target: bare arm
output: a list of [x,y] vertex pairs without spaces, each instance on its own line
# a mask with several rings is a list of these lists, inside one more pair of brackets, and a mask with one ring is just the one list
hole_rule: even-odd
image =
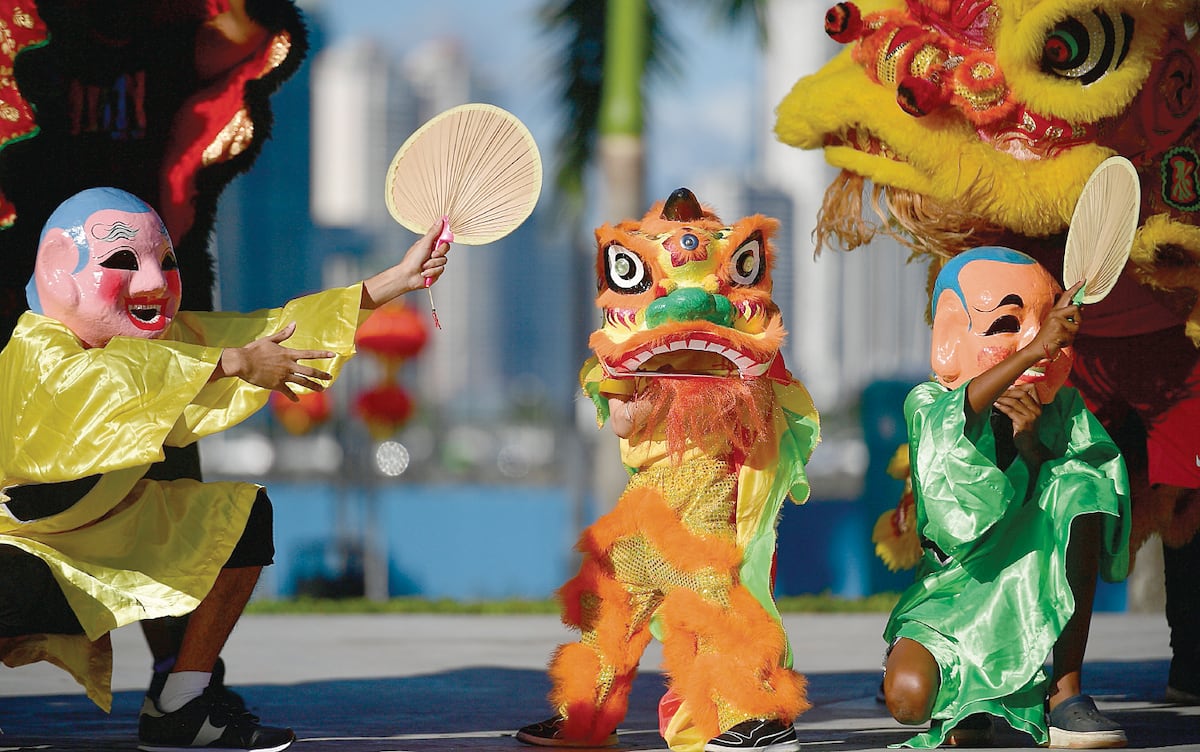
[[[298,362],[302,360],[333,358],[336,354],[330,351],[300,350],[285,347],[281,344],[295,333],[294,321],[275,334],[256,340],[242,347],[224,348],[209,381],[227,377],[236,377],[254,385],[280,392],[295,402],[298,398],[289,385],[301,386],[316,391],[323,391],[332,374]],[[437,241],[443,227],[440,221],[411,246],[399,263],[365,280],[362,285],[361,309],[374,309],[406,293],[423,287],[440,277],[444,270],[449,243]]]
[[1037,431],[1037,423],[1043,411],[1043,407],[1032,384],[1023,384],[1010,387],[994,403],[995,409],[1007,416],[1011,422],[1014,447],[1025,460],[1027,465],[1036,473],[1041,464],[1052,458],[1052,453],[1039,439]]
[[372,310],[404,294],[427,286],[441,276],[447,263],[448,243],[437,241],[443,228],[440,221],[412,245],[399,263],[379,273],[364,281],[361,307],[365,310]]
[[966,391],[966,404],[971,413],[967,419],[987,414],[994,402],[1012,386],[1024,371],[1044,359],[1054,360],[1063,348],[1071,345],[1078,330],[1081,318],[1081,307],[1071,303],[1071,297],[1082,283],[1078,283],[1062,294],[1047,317],[1033,341],[1004,360],[975,377],[968,384]]

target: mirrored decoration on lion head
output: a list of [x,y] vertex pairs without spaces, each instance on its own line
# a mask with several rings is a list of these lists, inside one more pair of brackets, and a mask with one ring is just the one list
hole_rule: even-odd
[[119,189],[105,187],[83,190],[60,204],[43,226],[33,276],[26,289],[30,309],[64,323],[88,347],[103,347],[115,335],[156,338],[164,334],[179,309],[181,293],[180,275],[170,237],[157,213],[140,198]]
[[592,334],[588,343],[607,373],[613,376],[677,376],[756,377],[766,374],[786,337],[780,313],[771,296],[772,236],[779,222],[758,214],[727,225],[685,188],[678,189],[664,202],[656,203],[643,218],[600,227],[594,232],[597,243],[597,305],[603,312],[603,326]]

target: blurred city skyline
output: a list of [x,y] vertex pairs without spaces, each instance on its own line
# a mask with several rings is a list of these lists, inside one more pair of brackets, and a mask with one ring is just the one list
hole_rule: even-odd
[[[390,220],[383,203],[383,175],[395,150],[426,118],[455,103],[484,100],[512,110],[531,128],[547,167],[541,203],[528,222],[505,240],[480,248],[455,246],[449,270],[434,289],[443,324],[406,375],[423,419],[471,427],[470,453],[493,457],[503,452],[498,426],[532,419],[552,431],[594,430],[574,375],[586,354],[586,334],[598,324],[592,301],[590,231],[597,224],[626,218],[599,216],[599,191],[591,190],[585,227],[565,227],[552,210],[559,114],[551,58],[554,47],[535,21],[541,0],[487,3],[476,0],[448,0],[430,7],[407,2],[306,0],[297,4],[306,16],[312,48],[303,67],[271,100],[276,122],[256,167],[226,191],[216,245],[223,307],[244,309],[270,305],[320,287],[351,282],[400,254],[416,237]],[[923,318],[924,270],[907,266],[896,248],[812,256],[811,232],[831,171],[817,152],[800,152],[775,141],[774,106],[796,79],[820,66],[838,49],[823,33],[816,3],[771,3],[771,36],[763,49],[750,27],[723,28],[691,3],[668,2],[680,66],[676,76],[650,81],[646,122],[646,200],[648,204],[685,184],[728,221],[758,211],[779,218],[784,225],[777,237],[776,297],[791,333],[784,358],[832,421],[813,472],[860,475],[867,461],[853,416],[862,390],[877,379],[917,380],[928,367],[928,333]],[[428,301],[418,295],[409,302],[427,311]],[[562,441],[532,442],[561,451]]]

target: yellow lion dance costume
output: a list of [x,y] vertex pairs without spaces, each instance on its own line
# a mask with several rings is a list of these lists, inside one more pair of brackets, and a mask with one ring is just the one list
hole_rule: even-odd
[[[1065,233],[1076,201],[1093,168],[1114,153],[1130,159],[1140,175],[1143,203],[1129,266],[1109,298],[1090,307],[1075,345],[1078,359],[1071,379],[1123,449],[1134,485],[1131,551],[1154,533],[1167,545],[1168,612],[1176,658],[1168,685],[1186,682],[1185,700],[1200,702],[1200,648],[1179,649],[1200,631],[1200,593],[1191,574],[1198,556],[1193,538],[1200,523],[1200,226],[1200,57],[1196,36],[1200,4],[1190,0],[867,0],[834,5],[824,16],[827,34],[848,46],[818,72],[799,80],[777,109],[776,135],[785,143],[804,149],[823,149],[827,162],[843,171],[827,191],[816,232],[818,244],[856,248],[884,231],[930,261],[930,280],[946,260],[973,246],[998,245],[1024,250],[1052,270],[1061,270]],[[869,180],[877,223],[864,219],[864,194]],[[903,505],[890,524],[903,529]]]
[[673,750],[698,750],[722,734],[774,728],[782,744],[796,740],[791,721],[808,707],[803,677],[791,670],[791,654],[772,595],[776,523],[784,497],[807,501],[809,489],[803,467],[819,438],[818,416],[804,387],[786,371],[779,354],[785,333],[778,308],[771,299],[771,237],[778,223],[759,214],[727,226],[682,188],[639,220],[597,228],[598,307],[603,311],[603,326],[590,337],[594,357],[583,366],[580,382],[596,406],[600,426],[631,409],[644,412],[643,426],[621,441],[621,456],[632,477],[614,509],[587,528],[577,546],[584,556],[578,574],[560,589],[564,623],[581,632],[581,641],[560,646],[549,667],[556,718],[524,728],[517,737],[526,743],[560,746],[614,744],[638,662],[652,635],[662,640],[669,690],[660,704],[660,729]]

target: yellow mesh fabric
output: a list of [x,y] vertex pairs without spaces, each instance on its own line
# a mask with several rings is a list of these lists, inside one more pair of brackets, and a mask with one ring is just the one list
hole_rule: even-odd
[[650,468],[635,474],[630,480],[627,488],[653,487],[661,492],[667,505],[676,513],[683,525],[696,534],[726,536],[732,538],[734,532],[732,523],[736,501],[736,479],[728,462],[701,455],[676,467],[666,464]]

